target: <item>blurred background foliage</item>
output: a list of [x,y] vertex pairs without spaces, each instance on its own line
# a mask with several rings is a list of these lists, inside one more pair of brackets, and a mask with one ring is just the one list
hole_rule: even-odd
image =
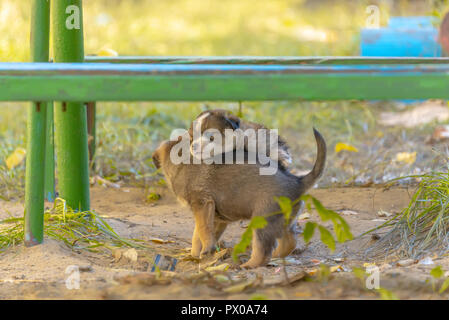
[[[385,25],[391,15],[440,15],[447,10],[447,1],[439,0],[408,1],[404,0],[352,1],[280,0],[84,0],[85,54],[95,54],[104,48],[110,48],[123,55],[194,55],[337,56],[359,55],[359,31],[365,25],[368,5],[377,4],[381,13],[381,25]],[[432,124],[411,129],[380,127],[377,120],[379,112],[387,110],[402,110],[403,105],[390,102],[381,103],[355,102],[276,102],[251,103],[243,101],[243,114],[246,119],[261,122],[272,128],[278,128],[290,144],[295,159],[294,168],[299,171],[309,169],[313,162],[315,150],[311,127],[316,126],[327,138],[330,152],[328,172],[320,185],[381,183],[393,177],[427,169],[437,164],[431,147],[424,145],[423,140],[432,130]],[[205,103],[98,103],[98,144],[95,173],[112,180],[122,180],[140,185],[152,177],[154,170],[151,163],[151,153],[160,141],[167,138],[174,128],[187,127],[192,119],[205,108]],[[24,163],[11,170],[6,167],[5,160],[17,147],[25,147],[26,115],[25,103],[0,103],[0,198],[13,199],[23,196]],[[0,62],[24,62],[29,60],[30,0],[1,0],[0,8]],[[403,166],[394,164],[392,160],[398,151],[411,152],[417,151],[416,163]],[[360,152],[335,153],[333,149],[338,141],[355,145]],[[222,107],[237,111],[239,107],[238,102],[208,103],[211,107]]]

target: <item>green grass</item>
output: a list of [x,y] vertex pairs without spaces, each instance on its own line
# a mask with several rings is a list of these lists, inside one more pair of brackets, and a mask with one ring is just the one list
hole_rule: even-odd
[[401,257],[420,258],[431,255],[435,253],[439,255],[447,254],[449,250],[449,171],[447,166],[446,170],[439,171],[435,171],[415,177],[421,180],[416,191],[413,196],[408,205],[402,212],[374,230],[383,231],[384,233],[380,240],[370,247],[367,252],[374,255],[383,255],[394,254]]
[[[73,249],[84,249],[95,252],[105,249],[111,251],[116,248],[123,247],[143,248],[145,246],[137,240],[126,239],[119,236],[101,216],[92,211],[78,212],[67,206],[66,202],[62,199],[55,199],[54,207],[50,210],[46,211],[44,215],[45,235],[50,238],[61,241]],[[0,221],[0,251],[3,251],[9,247],[22,243],[24,236],[24,218],[11,217]]]

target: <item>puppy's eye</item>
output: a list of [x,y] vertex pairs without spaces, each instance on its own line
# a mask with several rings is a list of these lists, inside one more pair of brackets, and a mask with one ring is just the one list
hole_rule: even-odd
[[205,132],[204,135],[204,137],[210,141],[214,141],[214,136],[213,134],[209,132]]

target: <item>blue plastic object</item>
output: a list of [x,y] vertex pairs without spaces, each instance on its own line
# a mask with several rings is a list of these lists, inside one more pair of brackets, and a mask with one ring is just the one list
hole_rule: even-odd
[[392,17],[389,22],[388,27],[376,29],[361,29],[361,43],[360,48],[361,52],[361,56],[380,57],[438,57],[442,56],[442,49],[438,41],[438,29],[432,24],[434,17]]

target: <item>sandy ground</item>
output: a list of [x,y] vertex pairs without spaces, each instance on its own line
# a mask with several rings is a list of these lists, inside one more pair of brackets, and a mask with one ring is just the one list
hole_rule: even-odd
[[[386,190],[378,188],[349,188],[312,190],[312,195],[318,198],[327,207],[343,214],[348,222],[355,237],[354,241],[339,245],[332,255],[315,237],[307,247],[300,239],[297,250],[287,259],[284,271],[281,261],[274,260],[267,266],[248,271],[241,270],[233,264],[229,255],[230,249],[223,249],[213,257],[200,262],[187,259],[186,249],[191,246],[190,240],[193,229],[193,220],[189,210],[179,205],[165,188],[161,188],[162,199],[153,204],[146,203],[144,189],[122,187],[118,189],[95,187],[92,191],[92,207],[98,213],[106,216],[107,220],[121,236],[149,240],[157,237],[171,243],[154,244],[152,250],[137,250],[137,261],[125,253],[127,249],[116,250],[109,254],[88,252],[84,250],[72,250],[62,243],[47,238],[42,245],[29,248],[19,245],[0,253],[0,299],[249,299],[259,297],[270,299],[379,299],[379,292],[367,289],[363,282],[354,276],[353,268],[367,262],[360,253],[373,240],[371,236],[357,237],[364,232],[380,224],[384,218],[377,216],[380,210],[392,213],[398,212],[408,203],[412,190],[397,188]],[[380,268],[380,286],[389,290],[402,299],[437,299],[448,298],[447,294],[438,295],[432,288],[429,272],[436,265],[441,265],[444,270],[449,270],[449,259],[433,257],[435,265],[423,265],[415,262],[405,267],[398,267],[394,259],[374,261]],[[156,253],[178,255],[179,262],[174,272],[163,272],[158,276],[150,270]],[[236,222],[226,231],[223,240],[223,247],[232,247],[244,231],[245,223]],[[0,219],[9,215],[20,216],[23,212],[22,203],[0,202]],[[316,276],[320,263],[339,269],[328,276]],[[70,281],[76,274],[72,266],[78,266],[80,286],[77,290]],[[199,270],[212,267],[221,268],[226,262],[232,265],[227,271]],[[307,220],[300,220],[297,227],[300,231]],[[285,285],[285,272],[293,283]],[[317,219],[317,214],[312,211],[310,220]]]

